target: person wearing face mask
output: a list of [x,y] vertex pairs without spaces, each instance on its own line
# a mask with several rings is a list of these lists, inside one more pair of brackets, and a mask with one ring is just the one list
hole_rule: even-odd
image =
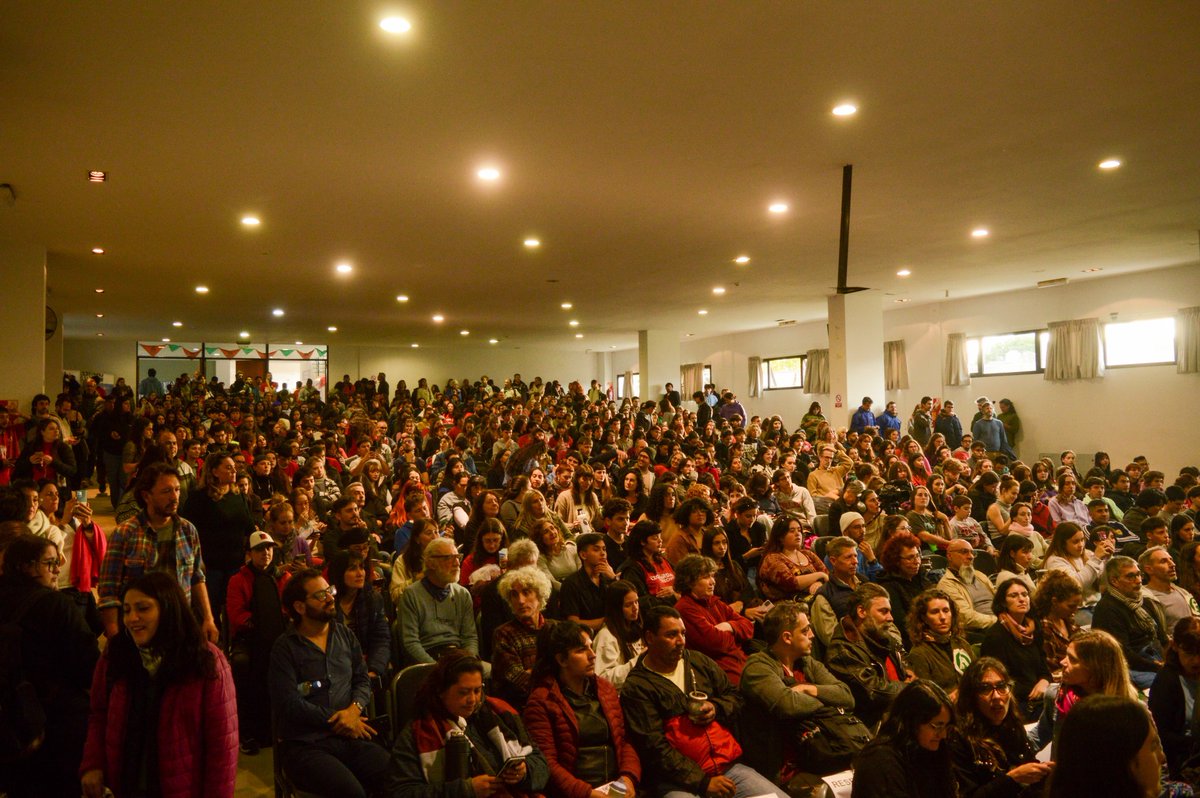
[[183,798],[194,795],[233,796],[236,778],[238,730],[234,684],[228,663],[218,648],[206,639],[181,587],[170,574],[153,570],[129,582],[122,596],[125,633],[113,637],[96,667],[92,687],[87,739],[80,769],[84,797],[101,798],[106,788],[116,795],[156,795],[165,798]]
[[826,663],[830,671],[850,687],[855,699],[856,715],[871,728],[877,725],[894,698],[906,682],[914,678],[910,672],[893,623],[890,600],[886,590],[874,583],[865,583],[858,587],[847,603],[846,613],[835,630],[827,654]]
[[1173,628],[1171,642],[1166,653],[1164,666],[1159,672],[1151,688],[1148,705],[1161,738],[1168,763],[1169,772],[1172,778],[1179,778],[1182,765],[1193,753],[1195,746],[1193,726],[1197,692],[1200,687],[1200,618],[1190,617],[1179,620]]

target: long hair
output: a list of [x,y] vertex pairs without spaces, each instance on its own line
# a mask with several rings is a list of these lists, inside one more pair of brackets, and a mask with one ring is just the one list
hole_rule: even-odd
[[[871,745],[888,745],[897,750],[907,765],[912,766],[912,758],[919,748],[917,741],[918,727],[933,720],[944,708],[950,715],[950,724],[954,722],[955,714],[953,704],[943,689],[933,682],[925,679],[919,679],[906,685],[895,697],[881,725],[876,739]],[[955,795],[955,779],[948,745],[942,743],[933,755],[937,761],[937,774],[943,783],[943,794]]]
[[445,717],[447,713],[441,700],[441,694],[447,689],[457,683],[461,676],[468,673],[478,673],[483,676],[483,664],[479,658],[463,649],[454,649],[443,655],[437,662],[425,680],[417,691],[414,702],[417,718],[429,715],[437,717]]
[[604,594],[604,626],[617,639],[622,661],[628,663],[635,655],[632,645],[642,638],[642,626],[640,612],[637,620],[631,623],[624,618],[624,602],[630,593],[637,595],[636,587],[628,580],[620,579],[607,584]]
[[1044,619],[1048,617],[1054,603],[1066,600],[1078,595],[1082,595],[1081,587],[1074,577],[1065,571],[1057,570],[1050,570],[1043,573],[1038,581],[1031,605],[1033,613],[1038,617]]
[[589,645],[591,631],[576,621],[565,620],[545,624],[537,635],[537,655],[532,674],[535,684],[558,678],[561,667],[557,658]]
[[1082,530],[1079,524],[1072,522],[1061,522],[1055,528],[1050,543],[1045,554],[1047,559],[1052,556],[1058,556],[1069,560],[1070,558],[1065,549],[1066,542],[1076,534]]
[[1125,657],[1120,645],[1112,635],[1097,628],[1076,632],[1071,639],[1078,657],[1095,679],[1096,689],[1090,694],[1125,697],[1136,695],[1129,678],[1129,672]]
[[3,574],[0,578],[5,582],[16,584],[28,589],[37,584],[36,578],[28,575],[23,570],[26,565],[36,565],[46,554],[47,549],[52,549],[55,557],[60,557],[56,545],[48,539],[30,533],[26,525],[21,523],[21,533],[12,538],[3,549],[4,561]]
[[[131,581],[126,587],[122,597],[123,602],[131,591],[140,592],[156,602],[159,610],[158,626],[149,648],[162,659],[157,678],[163,684],[173,684],[196,678],[216,679],[217,675],[215,656],[209,648],[185,594],[174,577],[164,572],[150,571]],[[109,658],[108,679],[110,684],[133,677],[143,669],[139,652],[128,631],[117,635],[110,641],[107,651]]]
[[1046,791],[1047,798],[1074,798],[1078,796],[1101,795],[1111,798],[1142,798],[1146,790],[1137,782],[1132,769],[1133,759],[1145,743],[1151,731],[1151,721],[1146,708],[1130,698],[1098,695],[1087,697],[1074,706],[1064,719],[1057,740],[1056,764]]
[[215,469],[223,460],[228,459],[232,460],[232,456],[224,451],[218,451],[208,455],[203,464],[200,475],[201,490],[214,500],[221,498],[216,493],[218,485]]
[[1200,595],[1200,577],[1195,568],[1196,551],[1200,546],[1200,540],[1194,540],[1181,548],[1178,566],[1178,584],[1194,596]]
[[674,485],[669,483],[661,482],[656,482],[653,487],[650,493],[645,512],[645,517],[657,523],[661,522],[667,513],[666,508],[666,494],[669,492],[674,492]]
[[994,673],[1010,684],[1007,710],[1000,727],[1009,739],[1024,739],[1023,723],[1013,691],[1011,677],[1004,663],[993,657],[984,656],[969,665],[963,673],[959,684],[956,702],[957,723],[956,729],[970,745],[977,758],[990,758],[996,769],[1005,770],[1018,763],[1009,762],[1004,749],[994,738],[995,732],[990,722],[981,716],[978,707],[984,676],[989,673]]
[[909,634],[914,646],[923,640],[928,629],[926,614],[929,606],[933,601],[940,600],[947,602],[951,615],[951,623],[949,634],[952,639],[961,636],[959,616],[959,611],[956,603],[946,592],[938,588],[929,588],[918,595],[913,601],[906,620]]

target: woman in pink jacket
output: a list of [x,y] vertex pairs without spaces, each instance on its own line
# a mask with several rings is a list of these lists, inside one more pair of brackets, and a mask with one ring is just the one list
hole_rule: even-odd
[[97,665],[93,680],[88,735],[80,770],[85,798],[101,798],[106,786],[117,797],[153,795],[163,798],[213,798],[233,795],[237,769],[238,731],[235,692],[229,665],[217,647],[207,643],[180,587],[170,575],[155,571],[130,582],[123,595],[123,632],[114,637]]

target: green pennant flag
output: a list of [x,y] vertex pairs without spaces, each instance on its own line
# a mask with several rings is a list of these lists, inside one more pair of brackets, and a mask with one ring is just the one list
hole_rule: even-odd
[[289,349],[282,349],[278,351],[285,357],[288,357],[295,350]]
[[169,350],[173,352],[180,350],[180,346],[175,344],[170,344],[168,347]]
[[218,347],[205,347],[206,353],[210,355],[214,354],[218,351]]
[[243,347],[241,351],[245,354],[250,354],[254,352],[255,351],[253,348],[249,347]]
[[320,357],[324,357],[327,353],[327,349],[323,350],[318,348],[316,351],[318,356]]

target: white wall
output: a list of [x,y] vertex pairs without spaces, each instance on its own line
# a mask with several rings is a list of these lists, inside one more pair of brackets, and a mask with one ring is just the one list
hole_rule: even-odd
[[128,384],[136,386],[137,374],[136,341],[102,338],[66,338],[63,343],[63,369],[68,370],[87,370],[120,377],[125,377]]
[[415,388],[418,377],[426,377],[431,383],[444,387],[449,378],[477,380],[486,374],[498,386],[515,373],[520,373],[526,384],[539,375],[545,383],[557,379],[565,386],[573,380],[581,380],[586,388],[591,379],[598,378],[596,359],[592,353],[542,348],[500,348],[447,350],[428,348],[415,349],[399,347],[342,347],[331,345],[329,365],[330,382],[335,385],[347,372],[355,379],[384,372],[394,389],[400,379],[406,380],[410,388]]

